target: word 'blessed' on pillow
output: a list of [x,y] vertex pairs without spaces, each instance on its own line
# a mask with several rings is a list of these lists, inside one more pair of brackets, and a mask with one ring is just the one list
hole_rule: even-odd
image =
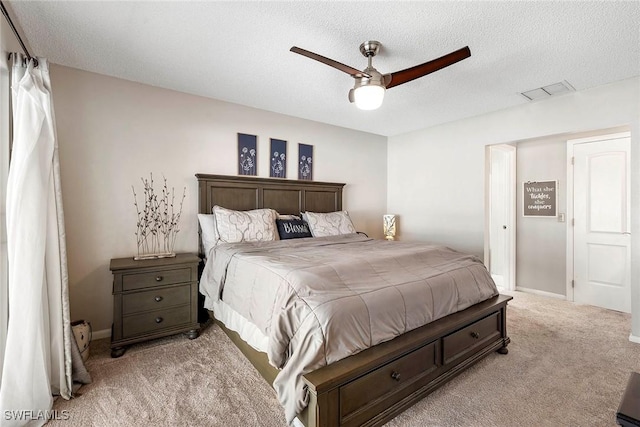
[[305,221],[301,219],[277,219],[276,223],[279,235],[281,240],[298,238],[313,237]]

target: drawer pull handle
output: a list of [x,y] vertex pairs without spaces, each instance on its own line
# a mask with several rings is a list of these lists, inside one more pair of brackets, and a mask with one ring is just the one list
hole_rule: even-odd
[[154,298],[156,302],[161,302],[163,299],[163,297],[161,296],[157,296]]
[[163,276],[156,276],[155,279],[158,283],[159,282],[163,280]]
[[155,322],[159,324],[160,323],[164,320],[163,319],[162,317],[156,317],[155,320]]
[[393,371],[391,374],[391,378],[396,381],[400,381],[401,376],[399,372]]
[[478,333],[474,331],[470,333],[471,337],[476,339],[480,338],[480,337],[479,333]]

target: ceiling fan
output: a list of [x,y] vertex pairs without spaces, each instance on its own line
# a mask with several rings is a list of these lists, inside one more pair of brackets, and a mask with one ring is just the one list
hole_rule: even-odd
[[382,74],[372,66],[372,59],[379,51],[381,43],[377,41],[368,41],[360,44],[360,51],[368,60],[368,67],[361,71],[331,59],[295,46],[289,50],[318,61],[351,75],[356,80],[354,88],[349,91],[349,101],[354,102],[358,108],[366,110],[377,109],[382,103],[385,94],[385,90],[408,82],[439,70],[467,58],[471,55],[469,47],[465,47],[438,58],[413,67],[392,73]]

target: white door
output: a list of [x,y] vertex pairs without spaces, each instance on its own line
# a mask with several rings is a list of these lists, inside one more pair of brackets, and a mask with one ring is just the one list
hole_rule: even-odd
[[516,148],[508,145],[494,145],[489,147],[489,170],[488,197],[489,205],[487,214],[489,218],[488,224],[489,248],[488,268],[497,286],[507,290],[515,290],[515,200],[516,196],[515,179],[515,164]]
[[630,279],[630,209],[629,202],[630,192],[629,167],[630,137],[626,134],[618,134],[596,140],[573,140],[574,172],[573,211],[574,219],[574,301],[625,312],[631,311]]

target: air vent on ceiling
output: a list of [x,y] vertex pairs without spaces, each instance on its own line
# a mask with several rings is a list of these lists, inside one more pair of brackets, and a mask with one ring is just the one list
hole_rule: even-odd
[[539,88],[533,89],[520,94],[529,100],[536,100],[549,97],[554,95],[576,91],[567,81],[563,81],[558,83],[552,84]]

